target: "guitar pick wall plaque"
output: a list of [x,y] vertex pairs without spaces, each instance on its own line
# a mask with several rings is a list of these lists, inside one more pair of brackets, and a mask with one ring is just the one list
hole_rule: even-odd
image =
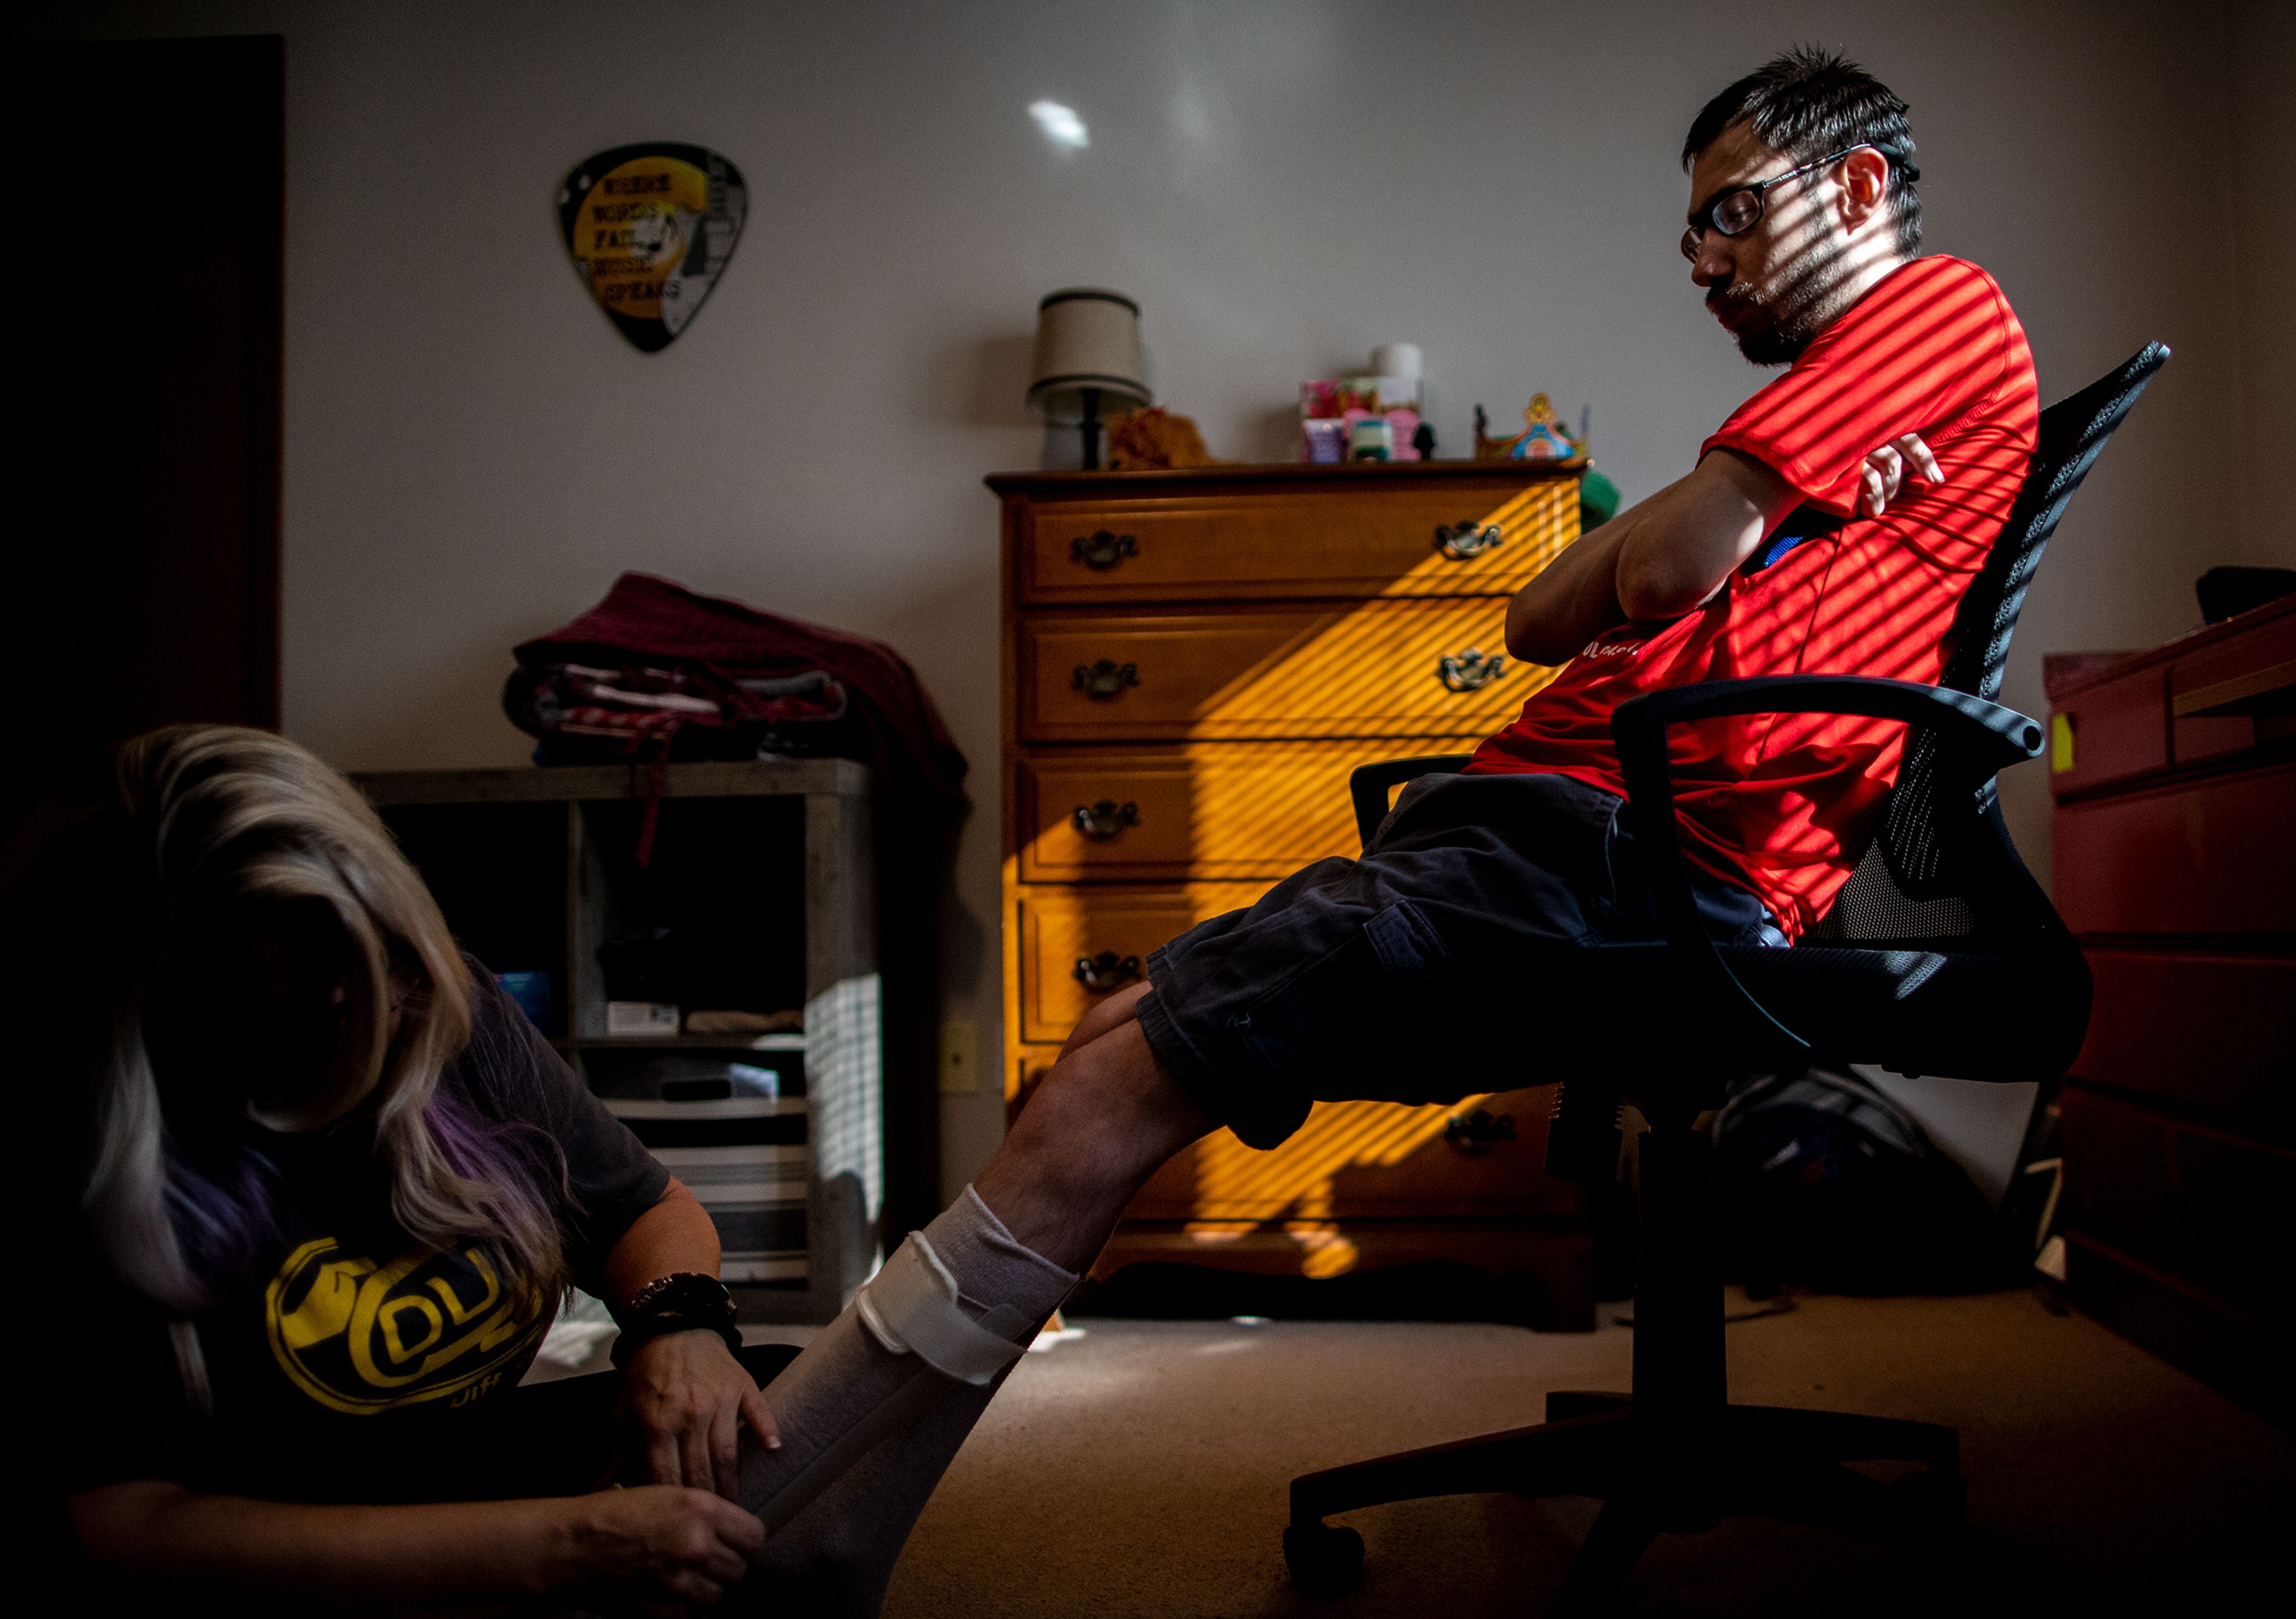
[[585,160],[570,174],[559,199],[562,229],[578,273],[591,294],[619,331],[641,350],[651,353],[663,349],[690,323],[730,259],[746,215],[746,186],[737,168],[722,155],[696,145],[653,143],[618,147]]

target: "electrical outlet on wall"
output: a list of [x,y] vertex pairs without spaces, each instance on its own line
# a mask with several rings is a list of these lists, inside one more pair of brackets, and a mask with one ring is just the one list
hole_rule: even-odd
[[939,1090],[942,1095],[958,1096],[977,1094],[980,1088],[978,1026],[972,1020],[947,1020],[940,1026],[939,1075]]

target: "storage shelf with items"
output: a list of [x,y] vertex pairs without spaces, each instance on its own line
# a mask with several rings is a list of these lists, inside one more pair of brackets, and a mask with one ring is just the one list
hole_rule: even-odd
[[[1578,536],[1578,462],[1408,462],[1346,465],[1226,466],[1154,472],[1016,474],[989,479],[1004,509],[1004,1059],[1007,1101],[1017,1104],[1086,1009],[1140,977],[1152,950],[1197,921],[1251,903],[1275,882],[1318,859],[1358,852],[1347,781],[1355,766],[1387,757],[1465,750],[1504,724],[1553,673],[1504,655],[1506,601]],[[1551,1088],[1514,1091],[1517,1076],[1492,1075],[1495,1093],[1439,1108],[1360,1100],[1319,1106],[1299,1134],[1272,1153],[1255,1152],[1222,1130],[1173,1159],[1133,1203],[1094,1275],[1152,1260],[1312,1280],[1431,1261],[1469,1267],[1520,1293],[1522,1318],[1552,1326],[1591,1326],[1591,1238],[1577,1190],[1540,1172]],[[1440,1061],[1440,1031],[1430,1031],[1429,1061]]]
[[[719,1229],[725,1275],[746,1321],[827,1321],[877,1261],[883,1193],[882,1074],[867,768],[832,759],[637,766],[377,773],[355,778],[431,887],[458,941],[499,976],[524,975],[512,990],[580,1078],[700,1199]],[[647,1008],[645,1034],[609,1034]]]

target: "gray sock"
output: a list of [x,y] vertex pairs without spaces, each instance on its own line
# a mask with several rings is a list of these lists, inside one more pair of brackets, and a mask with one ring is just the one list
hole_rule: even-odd
[[[781,1614],[875,1614],[908,1529],[1003,1378],[978,1386],[945,1378],[914,1355],[886,1351],[849,1305],[765,1391],[784,1442],[777,1451],[745,1443],[738,1499],[765,1522],[771,1538],[743,1587],[741,1599]],[[925,1239],[955,1280],[967,1313],[1022,1322],[1012,1341],[1027,1342],[1078,1279],[1018,1242],[969,1187],[924,1230]]]
[[1016,1240],[969,1183],[953,1204],[924,1230],[928,1240],[957,1280],[961,1301],[977,1316],[999,1304],[1014,1309],[1029,1320],[1031,1335],[1078,1284],[1078,1278]]

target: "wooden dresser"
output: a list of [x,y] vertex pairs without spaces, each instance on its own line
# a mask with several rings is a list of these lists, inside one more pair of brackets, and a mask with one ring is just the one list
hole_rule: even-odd
[[2142,654],[2051,658],[2054,891],[2058,908],[2081,939],[2095,977],[2095,1013],[2062,1102],[2069,1295],[2079,1307],[2202,1380],[2286,1421],[2296,1409],[2296,598],[2289,598]]
[[[1465,749],[1510,719],[1553,671],[1503,658],[1505,601],[1578,535],[1578,468],[1480,463],[1224,466],[1187,471],[1012,474],[987,480],[1003,501],[1004,1076],[1008,1105],[1016,1105],[1093,1001],[1139,978],[1151,951],[1201,920],[1242,906],[1310,861],[1358,851],[1346,783],[1353,767],[1378,758]],[[1576,1190],[1540,1171],[1552,1088],[1542,1087],[1418,1108],[1368,1101],[1323,1105],[1282,1149],[1257,1153],[1224,1130],[1172,1162],[1135,1202],[1095,1274],[1152,1259],[1314,1279],[1407,1262],[1456,1261],[1530,1288],[1529,1318],[1558,1327],[1591,1326],[1589,1245]]]

